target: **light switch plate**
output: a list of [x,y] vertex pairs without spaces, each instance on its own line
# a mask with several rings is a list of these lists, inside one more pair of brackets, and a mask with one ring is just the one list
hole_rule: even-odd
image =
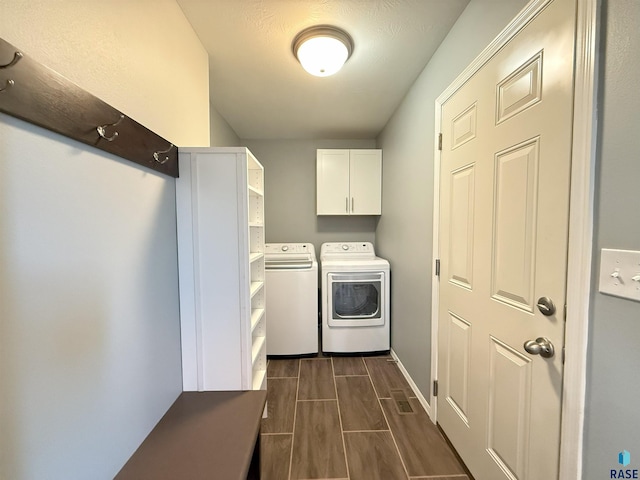
[[602,249],[601,254],[601,259],[599,283],[599,292],[633,300],[640,302],[640,251],[619,250],[609,249]]

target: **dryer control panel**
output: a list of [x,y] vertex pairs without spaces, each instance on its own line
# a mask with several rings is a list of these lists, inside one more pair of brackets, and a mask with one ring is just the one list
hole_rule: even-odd
[[321,257],[330,258],[328,257],[337,258],[335,257],[342,258],[375,258],[375,251],[371,242],[334,242],[332,243],[324,243],[321,247]]

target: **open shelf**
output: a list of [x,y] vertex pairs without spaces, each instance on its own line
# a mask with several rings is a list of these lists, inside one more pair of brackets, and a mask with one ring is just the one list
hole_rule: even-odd
[[252,346],[252,364],[255,364],[257,359],[260,353],[266,342],[266,337],[262,336],[258,337],[255,337]]
[[262,369],[260,370],[256,370],[253,372],[252,387],[253,390],[261,390],[266,389],[266,369]]
[[252,252],[251,254],[250,252],[249,259],[250,263],[252,263],[262,258],[265,255],[261,252]]
[[249,185],[248,188],[249,193],[254,195],[262,197],[264,194],[262,190]]
[[251,282],[250,292],[250,296],[252,297],[262,289],[264,285],[264,282],[258,281],[254,282]]
[[252,334],[264,316],[265,310],[264,308],[257,308],[252,310],[251,317],[251,330]]

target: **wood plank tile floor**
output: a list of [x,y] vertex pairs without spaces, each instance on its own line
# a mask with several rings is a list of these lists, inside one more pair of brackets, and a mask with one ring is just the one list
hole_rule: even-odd
[[261,478],[268,480],[346,479],[355,480],[471,480],[435,425],[430,420],[390,355],[381,356],[325,357],[294,359],[269,359],[267,374],[268,404],[268,417],[263,419],[261,439]]

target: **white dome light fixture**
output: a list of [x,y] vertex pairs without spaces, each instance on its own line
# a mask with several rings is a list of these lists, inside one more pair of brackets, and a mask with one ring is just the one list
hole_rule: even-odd
[[299,33],[293,41],[292,48],[294,55],[308,73],[321,77],[332,75],[340,70],[353,51],[353,41],[348,33],[336,27],[328,25],[320,25],[307,28]]

